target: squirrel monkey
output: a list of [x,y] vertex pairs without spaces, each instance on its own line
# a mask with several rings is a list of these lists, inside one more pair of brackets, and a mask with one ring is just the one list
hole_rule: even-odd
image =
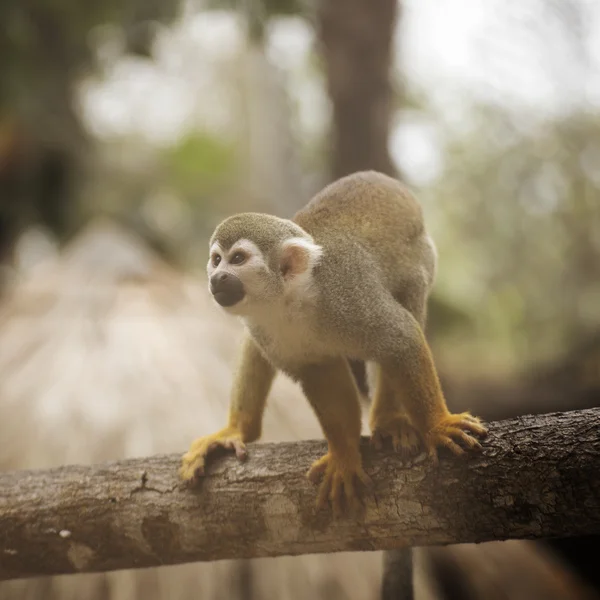
[[426,315],[426,301],[435,277],[437,256],[435,246],[425,230],[421,208],[409,191],[398,181],[379,172],[357,172],[331,183],[290,220],[259,213],[240,213],[220,222],[211,238],[208,267],[209,287],[216,302],[228,312],[241,317],[247,329],[233,386],[228,425],[220,431],[194,441],[182,461],[180,477],[193,481],[204,473],[206,455],[218,445],[235,451],[239,459],[245,458],[245,443],[259,439],[265,402],[277,369],[298,381],[316,414],[328,443],[328,453],[314,463],[306,475],[315,483],[322,479],[317,498],[318,508],[331,502],[335,513],[341,510],[344,499],[352,509],[359,507],[357,484],[372,484],[362,465],[360,451],[361,415],[358,392],[347,359],[371,361],[377,366],[377,382],[369,419],[373,444],[378,448],[388,437],[397,451],[413,454],[422,443],[435,461],[438,447],[446,447],[457,455],[481,445],[471,434],[485,436],[486,428],[470,413],[450,414],[423,331]]

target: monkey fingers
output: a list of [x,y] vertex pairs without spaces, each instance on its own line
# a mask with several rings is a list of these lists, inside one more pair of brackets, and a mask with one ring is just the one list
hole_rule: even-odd
[[214,434],[197,439],[191,445],[190,449],[182,458],[182,464],[179,471],[180,477],[184,480],[194,482],[204,475],[205,464],[207,456],[216,449],[220,447],[230,450],[234,450],[239,461],[243,461],[247,457],[245,445],[242,440],[242,436],[240,432],[231,428],[227,428]]
[[460,455],[465,454],[465,448],[468,450],[478,451],[482,449],[481,445],[478,440],[473,437],[473,434],[484,438],[487,434],[487,430],[481,423],[479,419],[467,412],[459,414],[449,414],[438,423],[425,437],[429,455],[436,463],[438,459],[437,454],[437,448],[441,446],[446,448],[456,455]]
[[245,444],[241,440],[237,439],[226,439],[212,442],[209,446],[207,450],[208,453],[220,446],[224,447],[225,449],[234,450],[239,461],[243,461],[247,458],[247,454]]
[[329,461],[329,454],[327,454],[322,457],[313,463],[313,464],[307,473],[307,477],[312,483],[317,484],[320,479],[327,468]]

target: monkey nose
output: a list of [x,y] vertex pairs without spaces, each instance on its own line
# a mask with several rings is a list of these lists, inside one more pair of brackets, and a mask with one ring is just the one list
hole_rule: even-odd
[[221,306],[226,307],[232,306],[241,300],[245,295],[244,287],[241,281],[237,276],[224,272],[220,272],[212,276],[210,280],[210,289],[215,299]]
[[215,289],[221,286],[226,286],[228,281],[231,277],[229,273],[224,272],[220,272],[212,276],[210,280],[211,289]]

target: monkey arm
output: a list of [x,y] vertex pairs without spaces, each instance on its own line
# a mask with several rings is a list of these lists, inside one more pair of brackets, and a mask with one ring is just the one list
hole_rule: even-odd
[[211,451],[220,446],[235,451],[240,461],[246,457],[245,443],[254,441],[260,437],[262,426],[262,419],[266,402],[275,374],[275,369],[263,356],[247,331],[243,340],[237,373],[234,381],[227,426],[213,434],[196,439],[191,445],[190,449],[183,457],[179,475],[185,480],[193,480],[204,474],[206,458]]
[[275,369],[265,358],[250,335],[246,332],[242,343],[241,354],[233,385],[229,415],[228,428],[239,430],[244,442],[253,442],[261,436],[262,420],[267,397],[269,393],[276,373]]

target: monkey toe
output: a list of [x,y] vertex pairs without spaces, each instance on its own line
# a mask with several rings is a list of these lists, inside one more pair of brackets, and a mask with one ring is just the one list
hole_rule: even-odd
[[[338,472],[327,474],[323,481],[319,490],[317,501],[317,508],[320,510],[326,507],[329,501],[334,518],[342,518],[345,514],[354,515],[359,514],[363,507],[354,482],[354,474],[350,474],[342,475]],[[364,478],[360,476],[360,480],[364,482]],[[370,482],[370,478],[365,474],[365,476]]]
[[205,473],[205,466],[206,460],[209,455],[220,447],[230,450],[234,450],[237,458],[241,461],[247,459],[246,447],[241,438],[241,434],[231,430],[227,430],[212,435],[199,438],[192,443],[190,449],[182,458],[182,463],[179,470],[179,475],[182,480],[192,483],[197,483],[199,479],[203,477]]
[[247,457],[247,453],[245,444],[239,439],[230,438],[223,441],[223,445],[226,449],[235,450],[236,458],[241,461],[245,461]]
[[451,432],[452,436],[463,444],[470,450],[477,451],[481,451],[482,447],[478,440],[468,433],[460,429],[456,429]]
[[457,455],[463,455],[465,452],[463,448],[458,444],[450,437],[440,436],[439,441],[440,445],[444,446],[454,454]]
[[196,456],[192,453],[188,453],[182,457],[182,464],[179,470],[179,474],[181,479],[190,483],[196,483],[204,474],[204,455]]
[[[343,478],[343,488],[344,492],[343,496],[346,500],[348,514],[352,516],[356,516],[362,511],[364,507],[357,489],[354,482],[354,475],[349,475]],[[363,479],[357,471],[356,476],[364,483]],[[370,478],[364,474],[367,478],[370,482]]]
[[316,506],[318,510],[324,509],[327,505],[329,500],[332,493],[333,483],[333,474],[329,473],[326,473],[319,487],[316,502]]
[[411,428],[409,429],[403,429],[400,434],[392,437],[392,444],[395,451],[401,454],[402,458],[406,460],[416,455],[419,450],[419,439],[415,431]]
[[463,427],[478,436],[482,438],[487,437],[488,431],[486,427],[482,425],[479,420],[473,421],[469,419],[463,423]]
[[307,477],[311,482],[316,484],[321,478],[325,472],[328,464],[329,455],[325,455],[314,462],[307,473]]
[[378,451],[383,449],[384,442],[385,436],[381,430],[373,430],[370,440],[371,445]]
[[342,515],[343,511],[342,500],[345,492],[344,488],[344,484],[342,479],[338,476],[333,475],[331,483],[331,489],[329,495],[329,499],[331,503],[334,517],[338,517]]
[[340,464],[328,454],[314,462],[307,475],[314,484],[322,477],[316,501],[317,511],[326,508],[330,503],[334,517],[339,517],[345,513],[356,514],[362,507],[356,485],[356,478],[367,489],[373,488],[373,483],[360,464],[354,465]]
[[488,429],[482,424],[480,419],[467,412],[459,414],[450,416],[451,418],[450,423],[456,427],[467,431],[483,438],[487,437]]
[[383,448],[384,441],[389,438],[394,451],[400,453],[403,460],[407,460],[413,457],[419,452],[420,446],[420,440],[419,435],[415,429],[403,414],[387,420],[380,425],[374,426],[371,438],[373,446],[378,450]]

